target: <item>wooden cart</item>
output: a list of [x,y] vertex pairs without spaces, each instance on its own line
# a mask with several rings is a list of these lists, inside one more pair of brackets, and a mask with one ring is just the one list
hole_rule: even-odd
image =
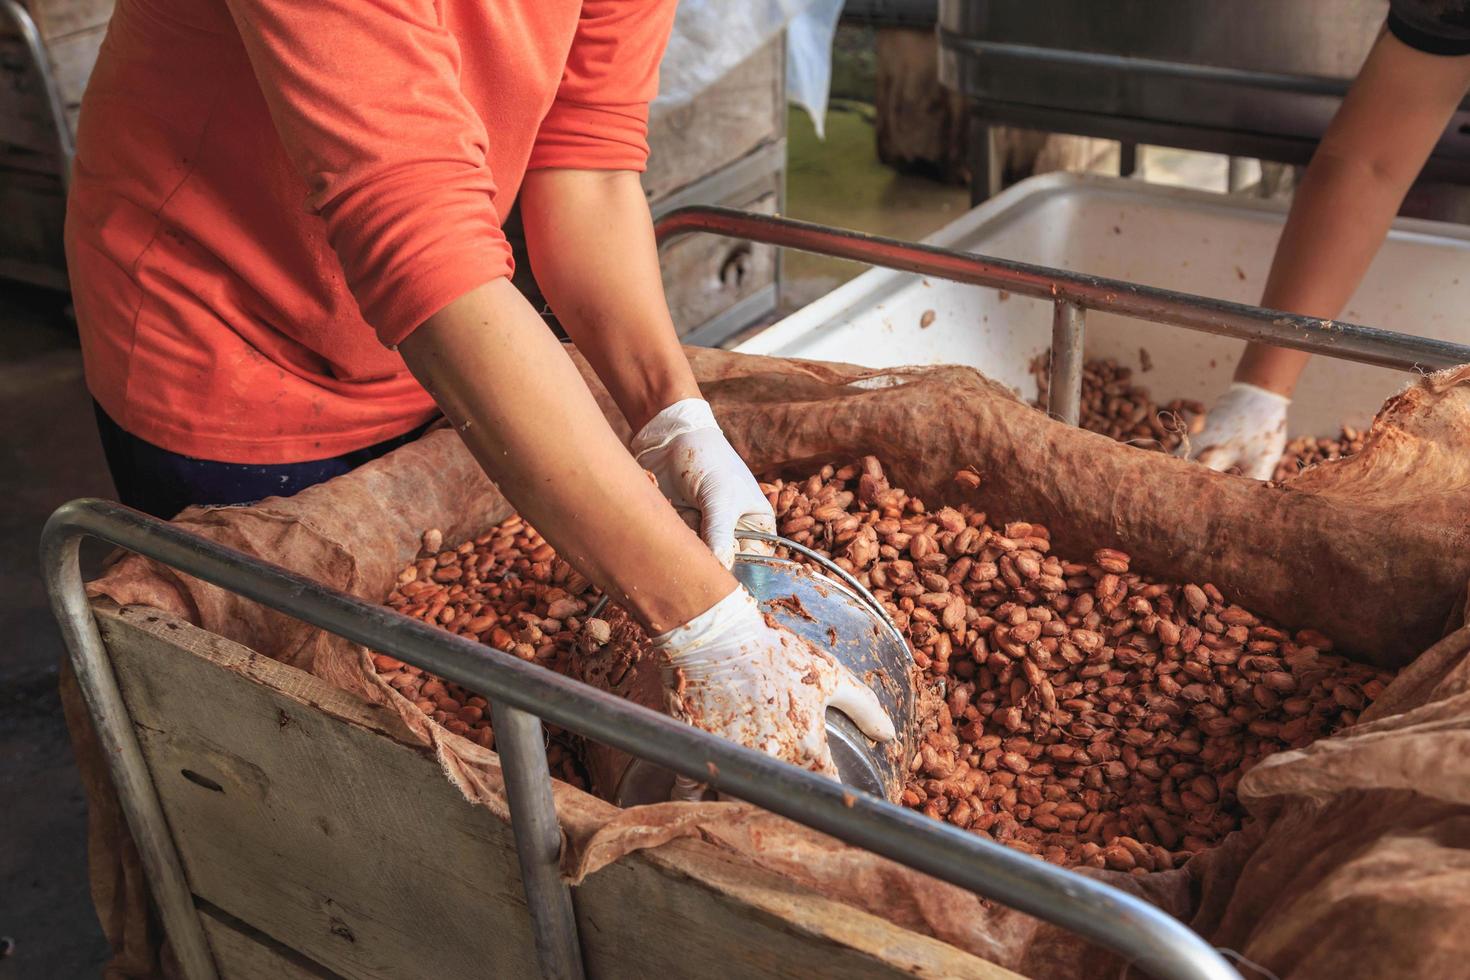
[[[1197,935],[1161,910],[1130,895],[748,749],[466,638],[453,635],[170,524],[106,501],[82,500],[59,507],[42,533],[42,561],[52,602],[88,711],[172,948],[189,980],[275,976],[407,977],[472,975],[615,976],[862,976],[1009,977],[1015,975],[969,953],[831,899],[727,849],[684,838],[625,854],[571,886],[561,877],[562,819],[579,840],[604,822],[575,799],[580,790],[550,782],[540,719],[683,773],[787,818],[1070,929],[1170,980],[1225,980],[1239,976]],[[79,540],[95,536],[312,625],[485,693],[492,707],[503,787],[472,806],[398,714],[156,609],[87,601],[79,569]]]
[[[504,818],[467,802],[392,712],[157,610],[99,603],[94,610],[122,693],[220,978],[534,977],[538,967],[511,828]],[[990,980],[1017,976],[967,953],[795,886],[698,840],[681,840],[631,855],[591,875],[573,891],[587,974],[599,977],[966,977]]]

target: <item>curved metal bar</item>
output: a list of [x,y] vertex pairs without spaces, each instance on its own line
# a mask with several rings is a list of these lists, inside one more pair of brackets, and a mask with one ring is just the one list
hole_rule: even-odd
[[792,219],[718,207],[699,206],[675,210],[657,221],[654,228],[660,244],[678,235],[699,232],[718,234],[970,284],[1006,289],[1014,293],[1216,334],[1406,371],[1438,369],[1470,363],[1470,346],[1342,322],[1314,318],[1073,272],[860,233]]
[[13,23],[25,44],[31,58],[45,98],[47,110],[52,122],[61,171],[60,176],[64,192],[70,188],[72,162],[75,155],[75,141],[67,117],[64,100],[52,69],[50,59],[38,28],[28,11],[15,0],[0,0],[0,9]]
[[[47,592],[81,690],[96,723],[95,728],[117,790],[121,807],[135,842],[167,936],[186,980],[217,980],[218,973],[194,905],[193,898],[134,729],[86,594],[80,570],[79,547],[86,523],[109,524],[106,511],[83,504],[68,512],[83,519],[74,523],[61,513],[74,505],[67,504],[49,519],[41,537],[40,556]],[[108,534],[97,534],[104,539],[118,543]]]
[[[78,538],[97,537],[482,693],[487,698],[532,713],[572,731],[646,759],[850,843],[1071,930],[1115,952],[1156,977],[1181,980],[1239,980],[1239,975],[1198,935],[1161,910],[1131,895],[722,739],[474,641],[445,632],[381,606],[336,591],[279,566],[239,552],[113,502],[85,498],[61,506],[48,521],[42,535],[42,553],[55,608],[75,661],[105,658],[74,558]],[[131,729],[115,746],[114,768],[126,781],[119,786],[158,807]],[[147,839],[141,845],[173,854],[170,841]],[[124,711],[115,684],[102,694]],[[171,872],[163,866],[165,886]]]

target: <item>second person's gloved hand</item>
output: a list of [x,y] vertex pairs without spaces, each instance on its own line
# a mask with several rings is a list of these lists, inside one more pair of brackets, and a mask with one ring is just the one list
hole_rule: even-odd
[[[712,733],[808,769],[834,777],[838,775],[828,747],[825,726],[826,709],[831,706],[845,713],[870,739],[887,742],[895,736],[894,726],[871,689],[832,656],[792,633],[770,625],[753,597],[741,586],[687,624],[652,639],[661,669],[669,714]],[[698,799],[703,787],[682,777],[676,785],[674,799]]]
[[1245,476],[1260,480],[1270,480],[1285,448],[1287,415],[1290,399],[1283,395],[1245,382],[1234,382],[1209,411],[1204,429],[1190,440],[1190,457],[1216,470],[1223,471],[1236,467]]
[[661,411],[638,432],[629,447],[641,466],[653,473],[664,496],[698,529],[705,542],[727,568],[732,566],[736,550],[769,553],[770,549],[762,543],[748,542],[736,547],[735,530],[751,530],[774,534],[777,526],[772,508],[750,471],[722,433],[707,402],[700,398],[681,399]]

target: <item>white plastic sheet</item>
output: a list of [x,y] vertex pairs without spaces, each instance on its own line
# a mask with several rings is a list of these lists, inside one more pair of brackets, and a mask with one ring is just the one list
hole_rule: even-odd
[[845,0],[814,0],[803,12],[792,20],[787,29],[787,57],[786,68],[788,101],[803,108],[811,117],[818,138],[824,138],[824,128],[832,71],[832,49],[836,28]]
[[843,0],[748,0],[734,4],[728,0],[682,0],[677,10],[673,32],[660,68],[660,91],[650,110],[655,115],[683,106],[780,33],[787,30],[787,96],[810,113],[821,134],[830,84],[832,40]]

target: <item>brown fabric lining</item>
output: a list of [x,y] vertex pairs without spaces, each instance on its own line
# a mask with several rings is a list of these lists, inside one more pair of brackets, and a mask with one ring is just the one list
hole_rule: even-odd
[[[893,480],[934,504],[966,498],[997,518],[1044,521],[1062,555],[1110,545],[1129,552],[1140,571],[1177,580],[1214,582],[1233,601],[1292,626],[1317,627],[1363,659],[1391,666],[1413,661],[1354,729],[1258,765],[1239,786],[1254,821],[1180,870],[1142,877],[1089,872],[1144,896],[1280,977],[1340,980],[1395,975],[1452,975],[1470,956],[1470,875],[1470,627],[1440,639],[1445,622],[1462,623],[1470,551],[1470,367],[1421,379],[1385,405],[1361,455],[1306,471],[1288,486],[1270,486],[1220,474],[1051,422],[972,370],[947,367],[876,372],[831,365],[691,350],[691,361],[733,444],[757,472],[807,473],[822,463],[876,454]],[[698,837],[827,894],[1022,972],[1045,977],[1117,977],[1122,965],[1072,935],[741,804],[668,804],[625,811],[561,785],[556,795],[567,838],[563,871],[575,882],[629,853],[687,835]],[[505,517],[509,509],[451,431],[441,429],[356,472],[294,496],[244,508],[185,511],[178,524],[364,598],[381,599],[429,526],[458,542]],[[90,588],[95,595],[158,607],[395,709],[469,799],[506,813],[495,755],[440,728],[375,676],[366,650],[129,555]],[[92,806],[93,894],[117,954],[110,977],[158,976],[157,927],[147,915],[136,859],[73,687],[63,684]],[[983,475],[980,488],[967,492],[950,479],[966,465]],[[605,410],[626,437],[626,428],[594,380]]]

